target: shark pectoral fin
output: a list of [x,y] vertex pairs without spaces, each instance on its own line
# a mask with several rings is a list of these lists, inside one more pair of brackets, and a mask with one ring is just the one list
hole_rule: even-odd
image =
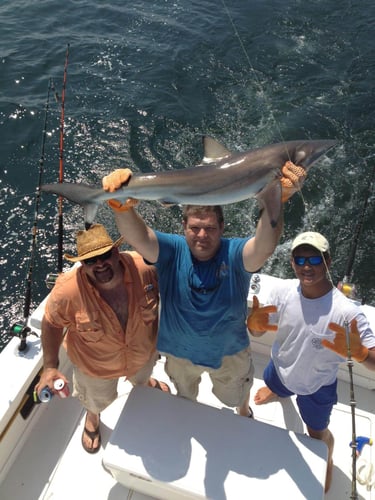
[[276,227],[282,210],[281,193],[281,184],[279,179],[275,179],[265,186],[256,196],[256,197],[264,206],[269,216],[272,227]]
[[94,222],[98,208],[98,205],[95,203],[85,203],[83,206],[84,211],[84,215],[85,225],[89,227]]

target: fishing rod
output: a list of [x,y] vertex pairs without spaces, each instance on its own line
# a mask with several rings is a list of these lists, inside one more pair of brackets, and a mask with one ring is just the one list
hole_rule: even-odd
[[[353,370],[353,363],[351,355],[349,322],[345,320],[344,324],[346,336],[347,352],[347,364],[349,376],[352,437],[350,445],[352,449],[352,470],[351,493],[350,500],[358,500],[357,485],[357,460],[362,448],[363,444],[372,444],[372,440],[368,438],[356,437],[356,427],[355,412],[356,404],[354,391]],[[355,286],[350,281],[352,277],[352,270],[354,263],[359,240],[363,227],[365,217],[370,198],[372,194],[375,177],[375,162],[368,182],[366,193],[360,216],[355,229],[348,261],[343,279],[338,282],[337,288],[349,298],[354,298],[355,294]],[[373,472],[372,466],[362,466],[362,469],[365,468],[365,477],[360,479],[361,484],[371,484]],[[365,303],[364,298],[361,303]]]
[[358,497],[356,484],[356,480],[357,444],[356,432],[355,417],[355,410],[356,404],[354,392],[353,371],[353,362],[351,354],[350,333],[349,323],[346,319],[344,323],[346,337],[347,351],[347,364],[349,373],[350,385],[350,400],[352,427],[352,439],[351,443],[352,453],[352,487],[350,499],[357,500]]
[[[64,130],[65,108],[65,95],[67,76],[67,72],[69,53],[69,44],[67,44],[66,54],[65,59],[63,81],[61,99],[60,131],[59,150],[59,182],[62,183],[64,178]],[[58,272],[62,272],[63,264],[63,197],[59,195],[58,202],[58,261],[57,266]]]
[[[350,283],[352,276],[352,270],[354,263],[358,245],[364,222],[368,206],[373,190],[373,186],[375,178],[375,162],[367,184],[366,193],[360,216],[355,229],[348,261],[343,279],[339,282],[338,287],[347,297],[354,298],[355,290],[354,285]],[[347,364],[349,373],[350,389],[350,400],[352,428],[352,439],[350,444],[352,449],[352,481],[351,500],[357,500],[358,496],[356,483],[357,477],[357,460],[360,453],[359,440],[356,436],[355,417],[355,409],[356,405],[354,393],[353,371],[353,362],[351,358],[350,337],[349,325],[347,321],[344,324],[346,333],[347,351]],[[365,482],[371,483],[372,469],[368,468]],[[364,298],[361,303],[365,303]],[[366,441],[371,444],[371,440]]]
[[52,87],[52,80],[50,79],[49,81],[45,106],[44,126],[43,127],[42,136],[41,153],[39,161],[39,173],[35,199],[34,212],[34,220],[32,230],[32,237],[30,253],[29,266],[26,278],[26,289],[25,294],[24,309],[23,313],[24,319],[23,323],[14,323],[11,328],[11,333],[19,336],[21,341],[18,347],[18,351],[25,351],[27,347],[26,339],[31,330],[27,325],[27,323],[30,313],[34,263],[35,259],[37,242],[37,235],[41,194],[42,179],[44,171],[45,149],[50,98],[50,94]]

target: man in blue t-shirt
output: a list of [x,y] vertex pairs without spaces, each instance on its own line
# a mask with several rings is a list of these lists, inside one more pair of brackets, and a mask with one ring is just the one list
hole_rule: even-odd
[[[224,222],[222,207],[218,206],[185,206],[183,214],[184,236],[161,233],[148,227],[134,208],[135,200],[130,199],[124,205],[113,199],[108,202],[115,212],[117,225],[126,242],[134,247],[147,261],[157,266],[161,301],[160,323],[158,337],[158,351],[166,357],[165,370],[175,386],[178,395],[196,401],[202,373],[208,372],[213,385],[212,391],[221,402],[230,407],[236,407],[239,415],[253,417],[249,404],[250,392],[253,381],[253,367],[246,322],[247,314],[247,298],[251,274],[262,267],[277,245],[283,228],[283,216],[281,215],[276,226],[272,225],[266,208],[262,209],[255,236],[251,238],[223,238]],[[283,168],[282,189],[282,201],[286,201],[302,185],[305,175],[299,167],[290,164]],[[103,189],[113,192],[129,179],[132,172],[128,169],[118,169],[103,178]]]

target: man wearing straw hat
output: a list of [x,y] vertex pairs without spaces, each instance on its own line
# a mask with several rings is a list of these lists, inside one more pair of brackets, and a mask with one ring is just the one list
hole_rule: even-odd
[[125,376],[134,385],[147,385],[168,391],[168,386],[151,377],[152,371],[158,357],[156,346],[158,322],[158,286],[155,268],[145,264],[141,256],[134,252],[118,252],[123,237],[114,242],[101,224],[94,224],[87,230],[77,232],[77,256],[64,255],[68,261],[82,264],[60,275],[47,301],[42,326],[42,341],[44,365],[40,380],[35,390],[39,393],[46,385],[52,389],[55,380],[61,378],[67,383],[66,377],[58,370],[60,346],[63,342],[73,366],[73,395],[78,398],[87,411],[82,441],[82,445],[87,452],[94,453],[99,450],[101,442],[99,429],[100,412],[116,399],[118,377]]

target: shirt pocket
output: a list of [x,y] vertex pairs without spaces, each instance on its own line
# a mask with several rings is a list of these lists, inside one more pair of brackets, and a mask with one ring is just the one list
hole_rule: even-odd
[[325,353],[325,349],[321,342],[324,339],[333,342],[335,335],[332,331],[328,329],[325,331],[319,330],[312,328],[310,328],[310,339],[312,346],[315,350],[321,350]]
[[159,296],[157,288],[151,283],[143,286],[143,294],[139,302],[140,310],[143,322],[147,324],[157,320],[158,316]]
[[88,343],[100,341],[104,335],[104,331],[100,319],[100,314],[96,311],[94,311],[89,314],[86,312],[77,312],[75,316],[76,326],[76,333],[80,336],[82,340]]

